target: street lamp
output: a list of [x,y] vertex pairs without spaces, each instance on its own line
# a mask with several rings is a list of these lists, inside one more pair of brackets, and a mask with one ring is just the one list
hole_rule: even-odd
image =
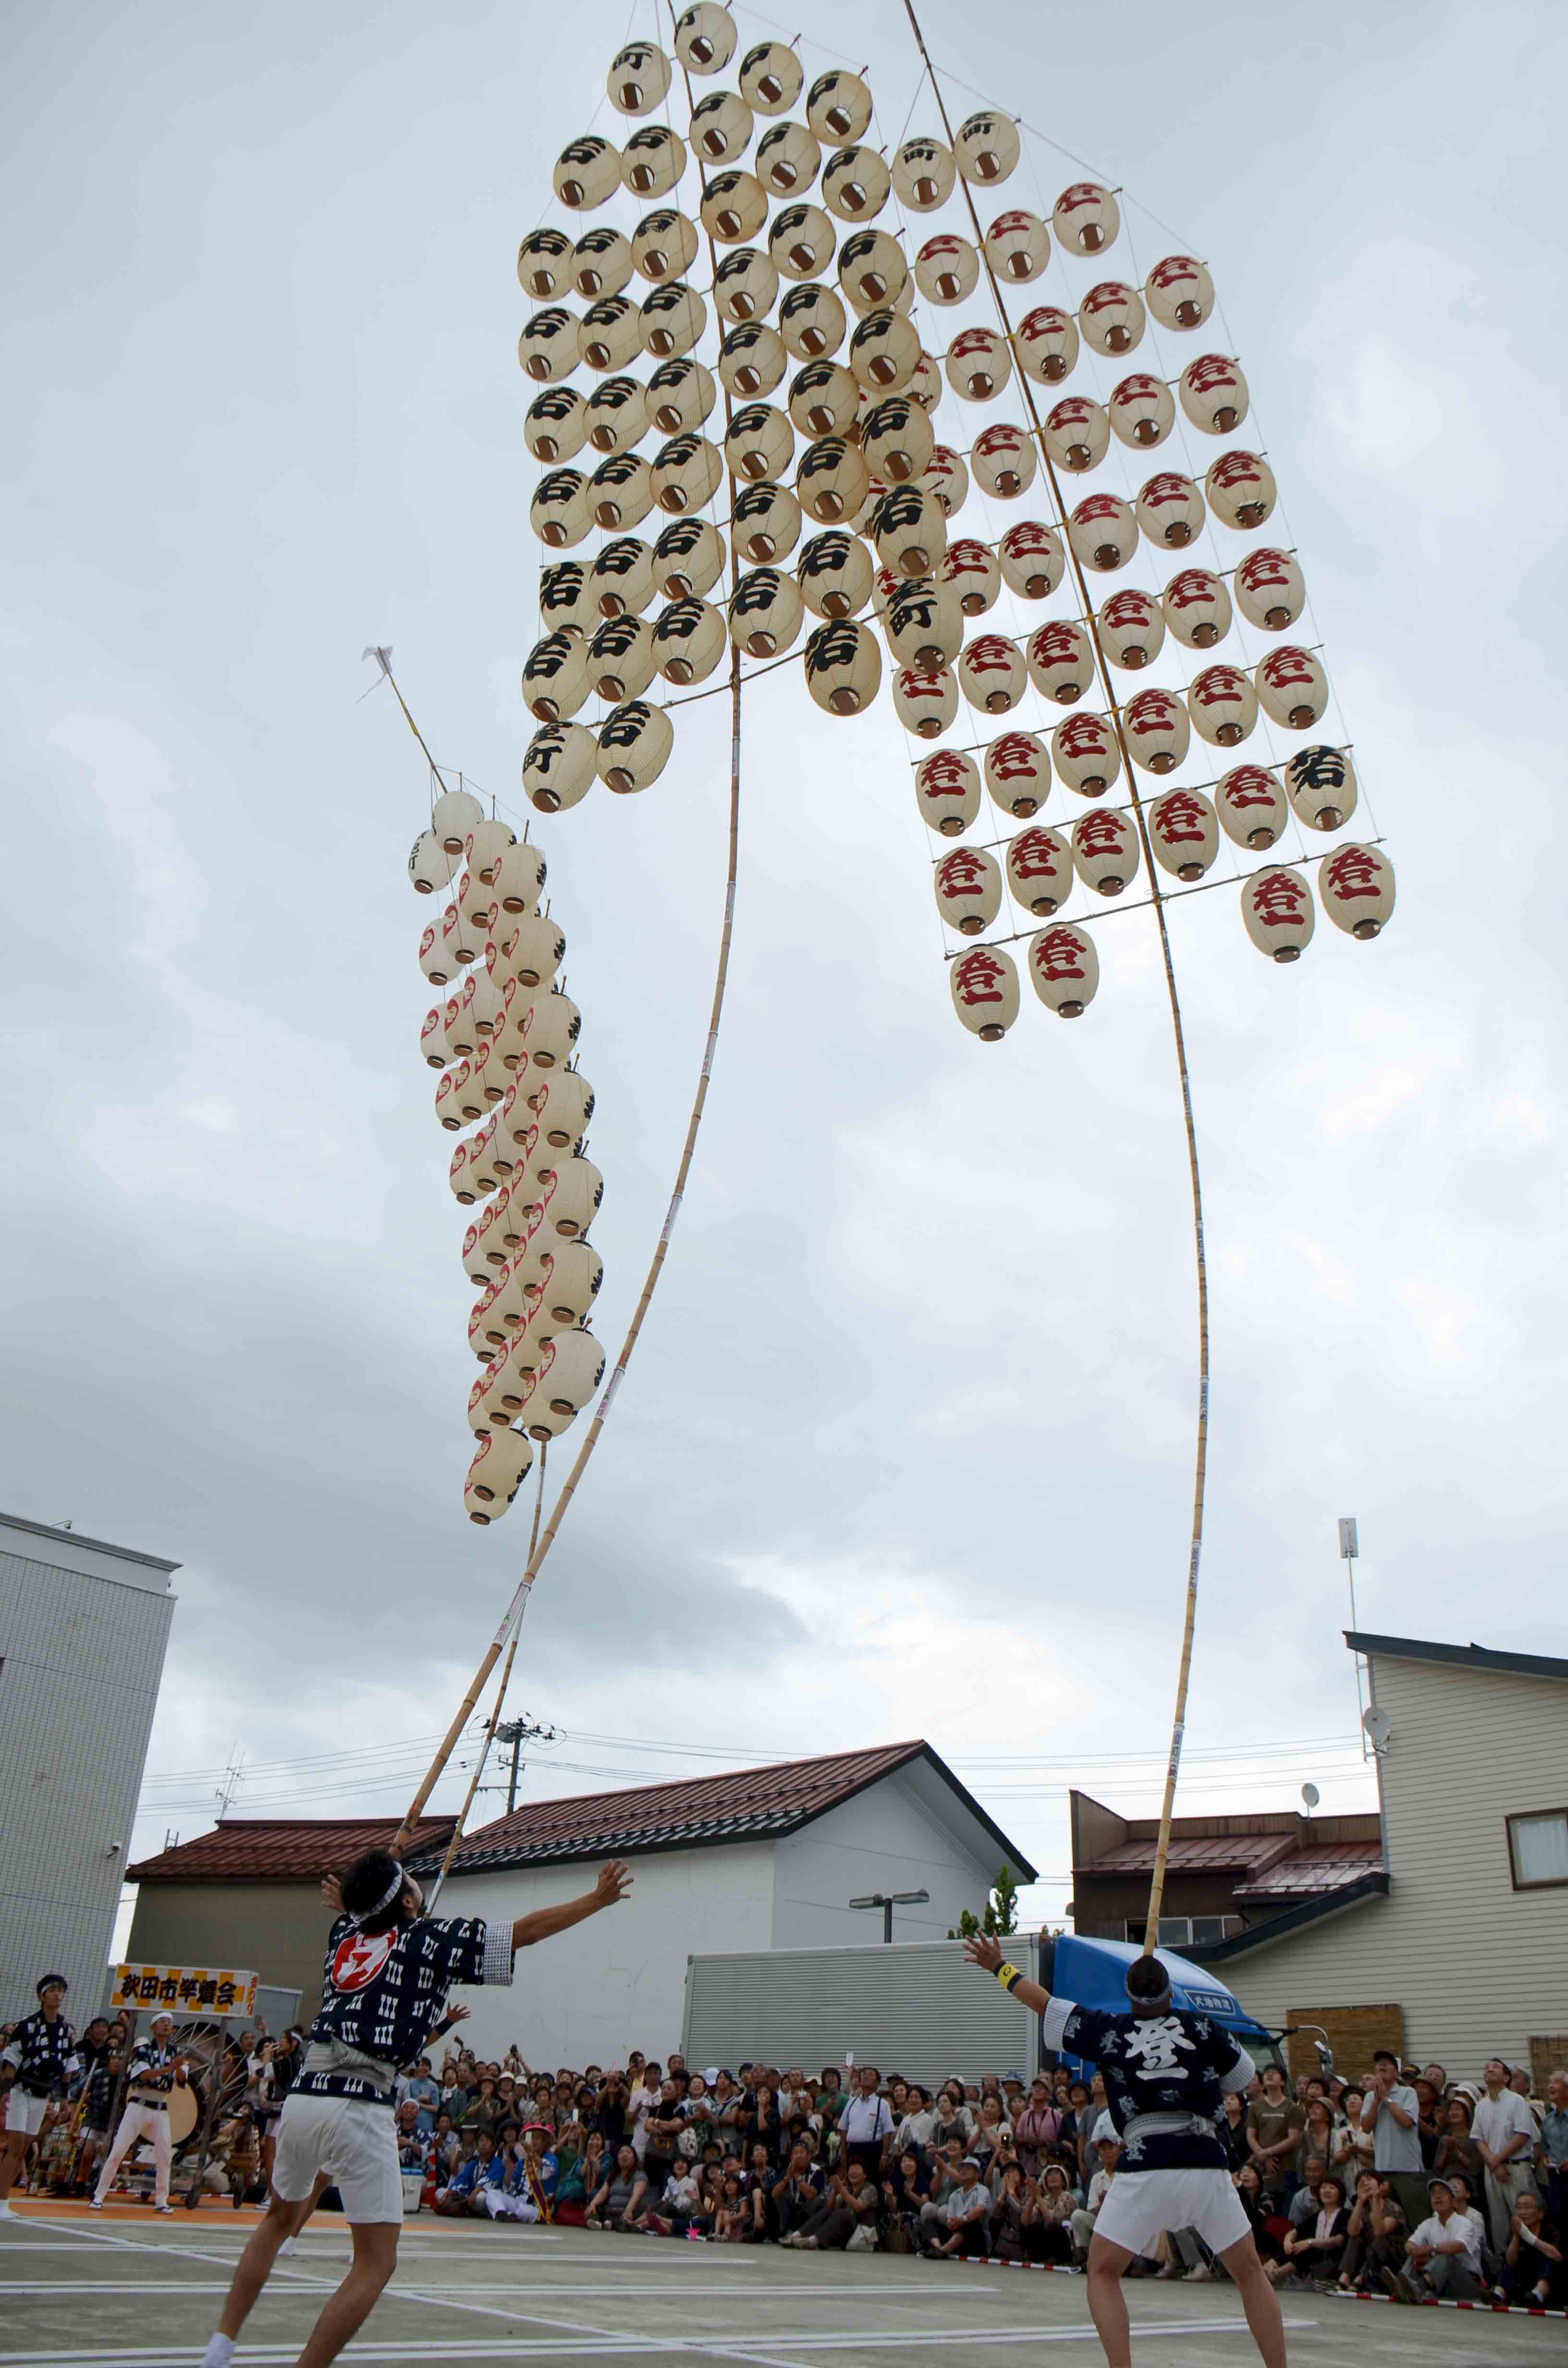
[[848,1904],[850,1909],[883,1909],[883,1943],[891,1944],[892,1938],[892,1909],[898,1905],[928,1903],[930,1896],[927,1890],[922,1890],[892,1895],[877,1894],[851,1899]]

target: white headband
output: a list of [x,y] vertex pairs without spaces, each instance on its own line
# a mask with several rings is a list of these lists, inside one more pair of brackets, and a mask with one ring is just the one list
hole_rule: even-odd
[[391,1884],[380,1898],[364,1910],[353,1915],[351,1919],[357,1929],[363,1927],[364,1923],[382,1911],[398,1898],[403,1887],[405,1879],[402,1864],[394,1861],[394,1873]]

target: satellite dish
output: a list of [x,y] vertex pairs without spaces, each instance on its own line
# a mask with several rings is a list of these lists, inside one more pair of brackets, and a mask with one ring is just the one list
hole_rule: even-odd
[[1387,1713],[1379,1706],[1373,1705],[1363,1714],[1362,1725],[1375,1752],[1381,1752],[1386,1748],[1392,1734],[1392,1723]]
[[1301,1796],[1306,1809],[1309,1813],[1319,1804],[1321,1797],[1319,1790],[1313,1783],[1309,1782],[1302,1784]]

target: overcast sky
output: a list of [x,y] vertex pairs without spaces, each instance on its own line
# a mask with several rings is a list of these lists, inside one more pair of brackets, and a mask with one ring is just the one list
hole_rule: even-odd
[[[526,1512],[483,1533],[462,1518],[469,1291],[417,1030],[427,1002],[403,858],[427,806],[423,762],[359,650],[384,640],[433,748],[521,816],[519,666],[534,635],[516,241],[553,208],[549,165],[597,107],[623,12],[488,6],[116,10],[92,1],[15,24],[0,175],[9,224],[0,397],[11,498],[0,562],[8,832],[11,1152],[0,1171],[7,1308],[3,1502],[183,1563],[140,1850],[202,1829],[232,1747],[256,1763],[235,1811],[327,1814],[401,1806],[525,1559]],[[1374,818],[1400,869],[1396,922],[1369,948],[1327,928],[1293,969],[1259,958],[1224,887],[1175,915],[1208,1196],[1214,1371],[1209,1525],[1185,1806],[1367,1805],[1335,1517],[1360,1517],[1362,1620],[1395,1633],[1564,1653],[1562,1558],[1562,361],[1552,91],[1563,83],[1561,12],[1434,5],[1184,14],[1134,0],[1104,22],[1012,5],[927,8],[936,58],[1132,191],[1137,277],[1173,244],[1208,256],[1257,409]],[[599,1453],[534,1597],[513,1702],[567,1733],[525,1779],[530,1794],[925,1734],[1047,1874],[1032,1909],[1061,1914],[1069,1780],[1136,1812],[1157,1806],[1186,1569],[1195,1388],[1192,1250],[1170,1033],[1148,912],[1104,927],[1100,998],[1072,1026],[1029,1005],[1004,1044],[979,1046],[951,1017],[904,748],[886,700],[854,725],[819,719],[790,669],[749,693],[736,957],[707,1121],[665,1280]],[[613,1356],[663,1218],[704,1034],[723,881],[725,717],[722,700],[684,709],[664,779],[540,824],[605,1177],[599,1332]],[[891,142],[915,93],[902,10],[876,0],[856,20]],[[1045,208],[1075,168],[1036,149],[1009,194]],[[811,71],[842,17],[814,0],[801,24]]]

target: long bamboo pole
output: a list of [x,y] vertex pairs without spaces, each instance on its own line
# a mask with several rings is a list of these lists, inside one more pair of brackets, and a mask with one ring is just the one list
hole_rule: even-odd
[[[1156,916],[1180,1087],[1190,1183],[1197,1283],[1199,1338],[1199,1394],[1191,1532],[1176,1701],[1143,1948],[1149,1955],[1156,1946],[1186,1716],[1195,1634],[1205,1501],[1210,1389],[1210,1320],[1204,1222],[1195,1121],[1183,1022],[1162,890],[1114,681],[1104,652],[1086,579],[1067,529],[1067,507],[1045,439],[1032,384],[1021,368],[1014,329],[1002,289],[991,264],[971,185],[960,176],[976,245],[1013,357],[1078,593],[1125,770]],[[949,147],[953,145],[953,130],[937,73],[911,0],[904,0],[905,11],[938,108]]]

